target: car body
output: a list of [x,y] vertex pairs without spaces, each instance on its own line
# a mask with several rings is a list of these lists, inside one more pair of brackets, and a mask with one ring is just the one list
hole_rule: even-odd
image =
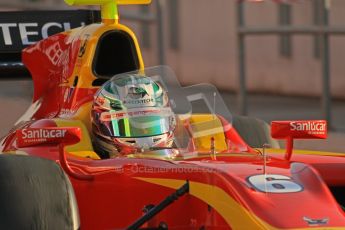
[[[176,201],[145,221],[140,227],[155,229],[337,229],[345,227],[345,213],[341,206],[345,204],[343,196],[345,189],[345,159],[343,154],[291,150],[292,155],[287,156],[284,149],[272,149],[267,146],[257,149],[250,147],[231,124],[231,115],[227,112],[219,114],[223,109],[221,99],[214,101],[214,110],[210,113],[190,112],[187,119],[190,125],[197,128],[212,121],[214,125],[207,125],[218,130],[198,136],[190,135],[180,137],[187,140],[185,147],[180,147],[148,151],[102,160],[94,150],[92,142],[90,113],[95,94],[101,85],[115,75],[136,70],[145,71],[144,64],[136,37],[129,28],[115,21],[104,20],[99,24],[93,24],[54,35],[43,40],[25,49],[22,55],[23,61],[32,75],[34,86],[34,93],[32,105],[9,133],[2,139],[0,150],[3,154],[17,154],[48,159],[59,164],[69,176],[76,198],[79,211],[81,229],[135,229],[132,224],[141,217],[146,215],[163,200],[176,191],[181,191],[171,199]],[[216,97],[212,87],[207,85],[203,87],[185,88],[181,87],[181,91],[196,95],[195,90],[205,97],[209,93],[201,91],[209,88],[213,92],[207,102],[212,104],[212,96]],[[306,137],[313,138],[302,132],[292,135],[294,130],[288,130],[286,135],[278,137],[291,140],[296,137]],[[296,121],[292,121],[288,125],[296,128]],[[319,121],[308,121],[318,124],[325,124]],[[307,121],[299,121],[303,126]],[[24,142],[27,137],[31,142]],[[182,111],[186,107],[182,104]]]

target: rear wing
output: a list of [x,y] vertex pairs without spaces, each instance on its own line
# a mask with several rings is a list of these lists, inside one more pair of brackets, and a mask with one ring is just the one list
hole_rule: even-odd
[[30,78],[30,73],[23,64],[21,60],[21,51],[26,47],[54,34],[59,33],[74,28],[102,21],[101,20],[100,12],[93,10],[60,10],[58,11],[27,11],[5,12],[1,12],[0,17],[0,80],[7,80],[26,79]]

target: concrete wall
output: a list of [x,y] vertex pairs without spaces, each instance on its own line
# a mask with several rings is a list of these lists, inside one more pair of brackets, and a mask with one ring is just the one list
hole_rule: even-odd
[[[238,79],[237,43],[235,13],[236,1],[222,0],[213,1],[205,0],[185,0],[180,2],[179,15],[179,38],[180,46],[178,50],[171,50],[167,45],[168,55],[168,64],[173,66],[181,80],[186,83],[209,82],[216,84],[220,88],[236,91]],[[292,57],[282,57],[279,52],[279,36],[269,36],[256,36],[248,37],[246,41],[247,80],[248,90],[256,92],[269,92],[278,94],[316,96],[321,94],[322,87],[321,60],[314,57],[313,37],[306,35],[293,35],[292,40]],[[345,57],[345,37],[335,36],[330,39],[331,43],[331,92],[334,97],[345,98],[345,65],[342,63]],[[275,26],[278,22],[278,5],[270,1],[262,3],[246,4],[246,21],[247,25]],[[297,25],[311,25],[313,21],[312,1],[296,1],[292,4],[292,24]],[[345,0],[333,0],[332,3],[330,24],[345,27]],[[145,50],[146,64],[153,65],[157,63],[154,50]],[[168,37],[169,30],[164,34]]]

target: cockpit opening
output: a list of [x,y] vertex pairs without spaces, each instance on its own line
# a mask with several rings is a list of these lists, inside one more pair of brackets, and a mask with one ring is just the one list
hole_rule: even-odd
[[93,83],[94,86],[99,86],[116,74],[132,71],[140,68],[136,49],[133,41],[131,37],[126,32],[117,30],[113,30],[106,33],[100,38],[97,46],[93,63],[93,69],[94,73],[98,78]]

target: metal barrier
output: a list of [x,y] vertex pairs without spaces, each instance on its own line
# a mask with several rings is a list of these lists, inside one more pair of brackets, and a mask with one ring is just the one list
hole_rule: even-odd
[[238,98],[240,114],[245,115],[247,114],[247,102],[246,83],[245,42],[245,37],[252,35],[280,35],[293,34],[318,35],[322,41],[321,51],[322,71],[322,80],[323,86],[321,100],[321,107],[324,119],[328,121],[329,127],[333,128],[332,123],[331,105],[330,84],[330,59],[329,36],[332,35],[345,35],[345,28],[333,27],[329,27],[329,21],[330,1],[326,0],[321,0],[321,16],[322,20],[320,25],[299,27],[295,26],[259,27],[251,27],[245,26],[244,1],[238,1],[237,10],[237,26],[238,48],[239,88]]

